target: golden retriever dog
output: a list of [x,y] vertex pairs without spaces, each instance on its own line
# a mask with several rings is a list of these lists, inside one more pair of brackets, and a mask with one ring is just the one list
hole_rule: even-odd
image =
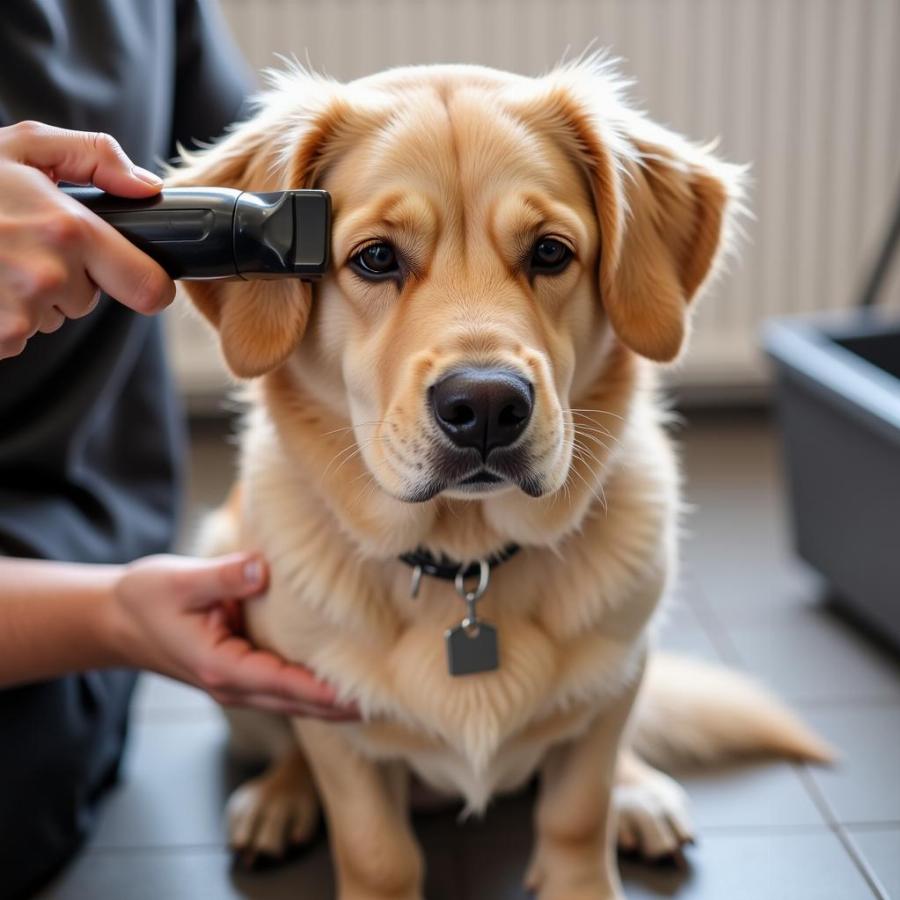
[[539,777],[533,858],[524,880],[541,900],[607,900],[621,896],[615,844],[655,857],[675,852],[692,834],[684,791],[653,765],[758,752],[825,761],[828,749],[766,694],[735,674],[656,653],[653,627],[676,570],[680,475],[654,385],[654,367],[680,356],[693,300],[718,266],[740,200],[742,172],[633,111],[604,63],[581,60],[536,79],[470,66],[403,67],[344,85],[297,70],[276,75],[255,116],[209,149],[187,156],[170,184],[214,184],[259,191],[316,186],[333,196],[332,266],[317,287],[293,281],[192,284],[191,299],[218,331],[225,359],[235,375],[250,380],[238,486],[202,531],[201,550],[211,555],[239,548],[264,552],[272,571],[267,597],[249,607],[248,629],[255,642],[311,667],[362,710],[361,722],[340,723],[242,713],[232,716],[237,746],[270,758],[268,771],[239,788],[229,803],[230,841],[243,852],[277,854],[312,834],[320,804],[327,821],[341,900],[420,900],[425,866],[409,822],[410,778],[481,813],[492,798]]

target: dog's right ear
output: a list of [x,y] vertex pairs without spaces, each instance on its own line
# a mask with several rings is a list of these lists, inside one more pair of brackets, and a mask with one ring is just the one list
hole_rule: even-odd
[[619,79],[602,58],[594,56],[560,68],[537,82],[539,93],[528,101],[529,121],[541,121],[565,145],[582,167],[593,196],[601,243],[598,278],[601,302],[621,343],[653,362],[670,362],[678,357],[689,329],[691,303],[711,275],[727,247],[743,192],[744,169],[717,160],[707,148],[697,147],[633,111],[623,99]]
[[[290,109],[286,109],[284,88],[265,97],[257,115],[236,127],[221,141],[198,152],[182,152],[182,162],[166,179],[167,186],[200,186],[225,187],[258,192],[312,187],[318,158],[331,126],[326,100],[329,84],[307,76],[293,75],[295,82],[305,78],[306,95],[319,88],[318,112],[309,112],[302,90],[296,92]],[[312,292],[310,285],[296,278],[254,281],[186,282],[184,286],[195,306],[218,331],[225,361],[234,375],[247,378],[264,374],[282,364],[303,337],[310,311]]]

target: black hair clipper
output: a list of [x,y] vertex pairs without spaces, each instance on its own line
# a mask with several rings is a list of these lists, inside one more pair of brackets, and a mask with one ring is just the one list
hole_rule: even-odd
[[63,191],[89,208],[156,261],[175,279],[192,280],[223,279],[266,279],[286,277],[315,280],[325,275],[329,260],[331,217],[330,194],[317,190],[298,190],[270,193],[254,193],[225,188],[167,188],[154,196],[139,200],[116,197],[93,188],[65,187]]

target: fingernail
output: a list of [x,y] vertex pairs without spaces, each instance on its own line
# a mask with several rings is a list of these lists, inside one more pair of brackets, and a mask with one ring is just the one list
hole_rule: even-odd
[[137,178],[154,187],[159,187],[163,184],[162,179],[153,173],[139,166],[132,166],[132,174]]
[[244,564],[243,571],[243,576],[245,583],[249,586],[255,586],[261,583],[263,574],[262,565],[259,559],[252,559]]

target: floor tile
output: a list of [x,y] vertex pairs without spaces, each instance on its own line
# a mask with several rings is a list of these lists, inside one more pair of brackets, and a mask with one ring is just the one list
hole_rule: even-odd
[[865,635],[825,608],[817,608],[794,613],[771,625],[747,626],[725,624],[724,629],[740,658],[750,671],[763,678],[786,699],[797,702],[900,701],[900,662]]
[[[826,828],[814,827],[800,830],[767,830],[761,833],[739,833],[715,832],[701,833],[698,846],[688,849],[689,868],[685,871],[668,866],[653,866],[626,860],[620,862],[627,897],[632,900],[672,897],[682,900],[871,900],[873,894],[838,839]],[[532,843],[520,822],[509,830],[494,831],[492,840],[468,842],[461,863],[467,891],[463,896],[477,900],[525,900],[530,897],[521,886]]]
[[723,659],[712,641],[707,630],[699,625],[670,625],[662,630],[659,640],[659,647],[666,652],[705,660],[710,662],[721,663]]
[[95,848],[135,848],[221,845],[224,841],[223,810],[229,790],[230,771],[225,755],[226,725],[220,717],[205,717],[199,721],[139,721],[134,722],[121,783],[110,792],[91,845]]
[[681,567],[676,584],[658,609],[653,624],[658,646],[665,651],[681,655],[693,656],[713,662],[721,662],[722,658],[711,638],[709,628],[698,610],[703,608],[697,601],[701,592],[691,571],[685,567]]
[[773,533],[773,523],[778,521],[779,512],[768,508],[758,511],[750,522],[744,511],[736,511],[726,498],[717,497],[699,501],[693,517],[689,519],[680,547],[683,564],[695,581],[706,607],[721,621],[739,624],[764,623],[783,613],[819,605],[825,592],[822,580],[807,566],[795,556],[785,536]]
[[[873,895],[838,841],[828,830],[815,830],[807,833],[711,834],[690,851],[688,871],[626,862],[621,866],[628,900],[675,897],[679,900],[853,900],[870,900]],[[78,900],[127,897],[132,900],[230,900],[240,897],[250,900],[285,900],[299,898],[330,900],[334,890],[331,866],[323,840],[297,860],[265,871],[245,872],[234,869],[229,854],[219,849],[93,851],[82,855],[37,900]],[[528,856],[528,845],[502,831],[492,843],[483,840],[466,854],[454,879],[463,874],[467,893],[457,893],[448,880],[429,877],[428,900],[482,900],[527,900],[521,883]]]
[[660,613],[655,623],[658,646],[668,652],[700,658],[713,662],[722,662],[721,657],[710,636],[709,630],[688,597],[696,594],[696,590],[686,585],[677,592]]
[[883,823],[900,824],[900,715],[900,706],[886,706],[872,705],[807,710],[807,720],[841,751],[842,761],[832,769],[810,768],[811,776],[832,809],[838,821],[845,824],[864,823]]
[[858,851],[872,871],[885,895],[890,898],[900,898],[900,824],[896,827],[872,829],[866,828],[848,828],[849,837]]
[[247,873],[235,868],[229,853],[221,849],[97,851],[84,854],[35,900],[178,900],[295,900],[303,898],[326,900],[335,894],[330,861],[324,843],[299,860],[265,871]]
[[687,624],[691,625],[700,623],[694,601],[699,590],[692,572],[683,566],[679,572],[674,586],[667,597],[663,600],[657,613],[661,621],[674,625]]
[[[722,624],[764,624],[779,620],[783,615],[821,607],[826,591],[820,579],[800,561],[786,553],[770,554],[755,546],[751,549],[727,550],[712,547],[710,541],[705,539],[694,544],[688,539],[682,547],[687,564],[695,573],[704,605]],[[753,546],[752,539],[743,540],[745,545]]]
[[685,523],[688,531],[734,549],[742,545],[732,543],[735,536],[761,537],[764,548],[783,547],[782,482],[778,446],[766,418],[752,416],[739,418],[697,419],[688,422],[675,439],[681,444],[686,497],[695,510],[689,513]]
[[687,500],[693,509],[685,518],[682,558],[697,580],[709,608],[726,621],[760,622],[783,610],[817,601],[821,586],[817,577],[793,555],[787,509],[784,504],[778,445],[767,417],[745,415],[723,419],[704,417],[688,423],[683,432]]
[[685,776],[679,779],[690,797],[694,822],[702,837],[714,829],[804,826],[822,826],[826,824],[820,812],[794,768],[785,762],[747,766],[733,766],[720,768],[700,775]]
[[663,896],[682,900],[873,900],[873,893],[836,836],[829,830],[821,829],[809,833],[771,832],[760,834],[711,834],[702,838],[699,846],[688,851],[689,869],[685,872],[670,868],[642,866],[628,863],[622,868],[627,900],[657,900]]

